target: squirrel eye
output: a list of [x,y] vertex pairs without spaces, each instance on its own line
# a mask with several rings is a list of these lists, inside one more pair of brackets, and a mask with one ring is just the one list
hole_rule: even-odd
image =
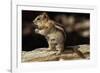
[[40,18],[37,18],[37,20],[40,20]]

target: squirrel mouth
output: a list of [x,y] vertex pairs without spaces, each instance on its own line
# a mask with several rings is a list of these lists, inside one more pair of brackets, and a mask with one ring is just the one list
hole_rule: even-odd
[[44,27],[40,27],[37,25],[35,25],[35,29],[42,30],[43,28]]
[[44,29],[44,27],[43,26],[39,26],[35,24],[34,23],[34,28],[40,30]]
[[38,26],[34,24],[34,27],[37,28],[38,28]]
[[44,29],[44,27],[37,26],[36,29],[40,30]]

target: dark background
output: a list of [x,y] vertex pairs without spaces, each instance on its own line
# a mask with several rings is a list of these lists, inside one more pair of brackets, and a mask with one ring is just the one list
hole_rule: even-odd
[[[48,47],[48,44],[45,38],[45,37],[35,33],[34,30],[35,28],[31,25],[34,25],[32,21],[34,20],[36,16],[44,12],[42,11],[32,11],[22,10],[22,50],[25,51],[29,51],[39,48]],[[66,40],[66,45],[70,46],[73,45],[88,44],[89,44],[90,40],[90,38],[84,38],[80,36],[73,32],[71,33],[69,33]],[[50,18],[54,20],[54,17],[61,14],[66,14],[67,16],[70,15],[68,16],[72,15],[76,17],[77,21],[81,21],[83,19],[89,19],[89,16],[91,16],[87,13],[74,13],[68,12],[70,13],[58,12],[46,12],[49,16]]]

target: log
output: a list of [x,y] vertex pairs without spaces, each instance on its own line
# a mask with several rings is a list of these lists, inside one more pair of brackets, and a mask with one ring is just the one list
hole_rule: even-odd
[[[57,61],[68,60],[72,60],[85,59],[89,59],[90,55],[90,46],[88,45],[77,45],[80,47],[76,48],[78,52],[81,52],[78,54],[78,53],[74,51],[74,48],[70,49],[69,47],[69,50],[65,49],[67,50],[63,50],[65,51],[60,54],[61,55],[56,55],[57,51],[48,51],[47,48],[38,48],[38,49],[27,52],[26,51],[22,51],[21,57],[21,61],[24,62],[37,62],[52,61]],[[84,56],[83,58],[82,56],[78,55],[80,54]]]

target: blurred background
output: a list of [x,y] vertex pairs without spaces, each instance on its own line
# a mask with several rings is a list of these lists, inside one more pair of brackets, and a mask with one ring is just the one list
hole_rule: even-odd
[[[88,13],[75,13],[67,12],[69,13],[65,12],[67,13],[63,12],[46,12],[50,18],[51,19],[60,24],[64,26],[66,31],[66,35],[67,35],[65,43],[66,43],[66,46],[72,46],[76,45],[89,44],[90,42],[90,14]],[[35,33],[34,30],[35,29],[33,25],[34,25],[32,21],[39,15],[45,11],[33,11],[23,10],[22,13],[22,50],[25,51],[29,51],[39,48],[48,47],[48,45],[47,41],[44,36]]]

